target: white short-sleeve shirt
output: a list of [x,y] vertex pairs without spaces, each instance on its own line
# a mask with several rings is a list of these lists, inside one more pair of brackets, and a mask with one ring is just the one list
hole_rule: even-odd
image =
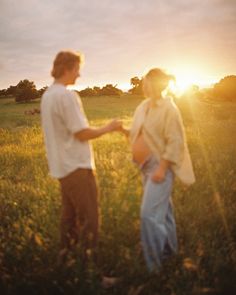
[[41,101],[41,118],[48,162],[50,173],[54,178],[61,178],[66,176],[78,168],[82,168],[95,169],[93,151],[88,141],[80,141],[74,137],[74,133],[80,131],[89,127],[79,95],[75,92],[67,89],[63,84],[52,84],[45,92]]

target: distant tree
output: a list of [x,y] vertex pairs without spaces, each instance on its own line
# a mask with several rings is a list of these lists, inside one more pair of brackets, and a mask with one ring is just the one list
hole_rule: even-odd
[[97,96],[101,95],[101,88],[97,86],[94,86],[93,88],[95,95],[99,95]]
[[6,96],[11,96],[15,97],[17,89],[17,86],[11,86],[13,85],[9,86],[6,90]]
[[131,86],[133,86],[129,91],[130,93],[135,94],[143,94],[142,85],[142,79],[140,79],[136,76],[132,78],[131,77],[130,82]]
[[46,87],[42,87],[41,89],[37,90],[37,95],[38,97],[42,97],[43,93],[47,90],[48,86],[44,86]]
[[137,76],[132,78],[131,77],[130,83],[132,86],[137,87],[140,85],[141,81]]
[[235,101],[236,103],[236,75],[229,75],[231,76],[227,76],[222,79],[217,83],[215,84],[213,89],[214,95],[215,98],[228,101]]
[[123,93],[122,90],[118,89],[117,86],[117,85],[108,84],[101,88],[96,86],[95,86],[92,88],[88,87],[80,91],[79,92],[80,96],[84,97],[87,96],[98,96],[107,95],[105,96],[114,95],[120,95]]
[[33,99],[37,98],[37,92],[36,87],[34,83],[35,82],[30,81],[26,79],[25,80],[21,80],[16,86],[16,90],[15,99],[16,102],[27,102],[32,100]]
[[95,96],[97,94],[96,90],[95,90],[92,88],[88,87],[80,91],[79,92],[80,96],[82,97],[91,96]]
[[6,95],[6,89],[2,89],[1,91],[0,89],[0,98],[7,96]]
[[101,88],[100,93],[100,95],[121,95],[123,93],[122,90],[118,89],[116,84],[114,87],[112,84],[109,84],[105,85],[105,86]]

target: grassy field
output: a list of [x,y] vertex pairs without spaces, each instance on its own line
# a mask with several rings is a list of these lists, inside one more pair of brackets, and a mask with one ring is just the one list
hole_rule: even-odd
[[[119,134],[107,135],[93,141],[100,193],[100,213],[101,219],[99,253],[99,266],[106,274],[122,276],[123,280],[119,286],[110,290],[102,290],[92,265],[86,271],[81,269],[76,255],[68,260],[64,269],[58,267],[56,262],[59,249],[59,235],[60,195],[58,183],[48,175],[48,171],[40,123],[40,114],[29,115],[24,112],[39,107],[39,101],[26,104],[16,104],[13,99],[0,99],[0,216],[1,220],[0,233],[0,294],[118,294],[137,295],[142,294],[159,295],[236,294],[236,221],[235,217],[236,207],[236,103],[220,103],[214,104],[192,100],[178,103],[183,115],[190,150],[192,157],[197,180],[193,186],[186,190],[177,182],[173,193],[179,245],[179,254],[164,265],[162,272],[158,275],[149,276],[146,270],[141,251],[139,233],[139,214],[142,190],[139,172],[133,165],[127,140]],[[99,126],[115,116],[124,120],[125,125],[129,125],[133,110],[142,99],[126,95],[121,97],[92,97],[83,99],[84,106],[91,125]]]

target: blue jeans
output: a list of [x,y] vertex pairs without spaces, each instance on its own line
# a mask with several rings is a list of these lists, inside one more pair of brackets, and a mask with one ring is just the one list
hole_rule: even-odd
[[173,173],[169,168],[163,182],[158,183],[151,180],[151,176],[154,170],[158,167],[158,163],[154,156],[151,156],[140,168],[142,173],[144,190],[141,208],[141,238],[145,261],[150,272],[157,270],[157,272],[160,268],[164,259],[168,258],[172,254],[177,252],[177,245],[176,226],[172,206],[171,194],[173,183]]

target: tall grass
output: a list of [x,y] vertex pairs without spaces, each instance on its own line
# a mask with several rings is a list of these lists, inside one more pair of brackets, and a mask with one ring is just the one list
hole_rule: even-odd
[[[108,291],[102,289],[93,266],[85,270],[81,269],[76,254],[70,258],[64,268],[58,267],[57,260],[59,248],[59,238],[60,194],[58,182],[49,176],[40,124],[39,115],[25,115],[23,111],[36,107],[39,103],[18,105],[9,100],[0,100],[0,144],[1,148],[0,159],[0,216],[1,220],[0,235],[0,294],[150,294],[179,294],[234,294],[236,290],[235,282],[236,268],[236,224],[235,220],[236,204],[236,167],[235,134],[236,118],[236,105],[217,105],[217,117],[214,112],[215,105],[207,106],[197,103],[180,103],[197,180],[195,184],[187,190],[177,182],[173,193],[179,245],[179,254],[165,264],[160,274],[153,276],[148,275],[142,256],[139,233],[140,220],[139,214],[142,190],[139,172],[131,161],[131,153],[126,139],[119,134],[107,135],[93,141],[96,162],[98,183],[100,188],[100,218],[99,267],[106,274],[123,276],[123,282],[118,287]],[[114,117],[121,117],[127,126],[135,106],[140,102],[140,98],[125,96],[120,98],[100,97],[84,99],[85,110],[92,125],[100,125]],[[219,107],[230,114],[229,118],[219,117]]]

